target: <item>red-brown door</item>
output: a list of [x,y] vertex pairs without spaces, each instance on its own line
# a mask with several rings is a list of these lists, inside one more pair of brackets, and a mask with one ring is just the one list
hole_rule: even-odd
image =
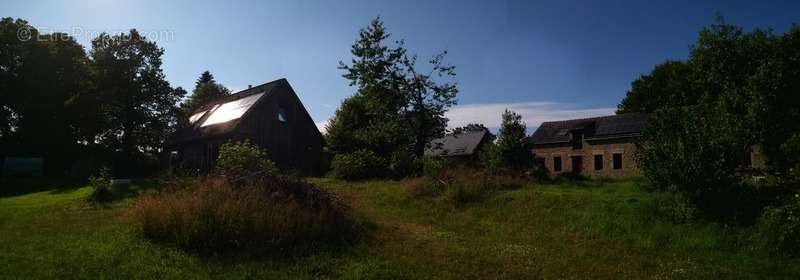
[[582,156],[571,156],[572,172],[578,174],[582,173]]

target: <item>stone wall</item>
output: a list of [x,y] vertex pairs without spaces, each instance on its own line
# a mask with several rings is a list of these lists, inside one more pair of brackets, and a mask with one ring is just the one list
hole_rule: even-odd
[[[639,174],[635,163],[634,154],[636,148],[629,138],[621,140],[589,141],[583,141],[582,149],[575,149],[569,144],[540,146],[532,149],[537,158],[543,158],[546,167],[554,176],[560,174],[574,171],[573,162],[572,157],[581,157],[581,174],[585,176],[594,177],[620,178],[633,176]],[[620,154],[622,158],[622,165],[620,169],[614,169],[613,162],[613,154]],[[595,171],[595,155],[601,155],[603,164],[601,169]],[[554,157],[561,157],[561,170],[555,172],[554,163]]]

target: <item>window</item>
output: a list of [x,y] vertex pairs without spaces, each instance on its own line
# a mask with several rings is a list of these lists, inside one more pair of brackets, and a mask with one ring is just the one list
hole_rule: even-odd
[[594,155],[594,169],[597,170],[602,170],[603,168],[603,155],[601,154],[598,154]]
[[239,118],[253,106],[260,98],[265,93],[261,93],[252,95],[220,105],[205,121],[201,126],[206,126],[225,122]]
[[278,110],[277,117],[278,121],[282,123],[286,123],[287,121],[286,114],[285,116],[285,111],[283,108],[279,108]]
[[553,171],[558,172],[562,170],[562,166],[561,157],[557,156],[553,157]]
[[540,167],[544,167],[545,165],[545,158],[541,157],[536,157],[535,160],[536,165]]
[[620,153],[614,153],[612,157],[613,163],[613,169],[622,169],[622,154]]

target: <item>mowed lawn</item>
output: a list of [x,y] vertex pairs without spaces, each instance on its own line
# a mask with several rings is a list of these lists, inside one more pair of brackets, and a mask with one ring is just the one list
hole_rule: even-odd
[[353,183],[329,179],[310,179],[315,183],[331,190],[340,196],[366,228],[366,238],[351,246],[334,246],[310,255],[298,255],[281,252],[261,257],[230,256],[222,257],[197,256],[146,241],[126,222],[125,212],[140,191],[155,184],[144,181],[127,188],[115,189],[116,201],[104,207],[89,206],[84,201],[91,188],[58,180],[18,181],[0,180],[0,278],[268,278],[423,279],[427,278],[490,279],[559,278],[688,279],[800,279],[800,260],[774,258],[753,245],[751,229],[705,223],[677,224],[652,213],[652,201],[662,195],[640,191],[635,181],[604,182],[599,181],[532,184],[516,189],[498,191],[485,199],[456,207],[435,199],[410,198],[402,182],[374,181]]

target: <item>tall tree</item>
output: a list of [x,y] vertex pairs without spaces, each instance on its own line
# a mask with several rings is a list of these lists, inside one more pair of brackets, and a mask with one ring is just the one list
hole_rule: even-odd
[[502,121],[497,142],[497,152],[504,166],[514,169],[520,170],[528,168],[532,166],[534,160],[532,155],[530,142],[526,138],[526,124],[522,121],[522,117],[518,114],[510,110],[506,109],[502,114]]
[[328,142],[332,151],[339,154],[349,153],[362,149],[368,149],[390,162],[407,161],[409,156],[421,156],[425,146],[432,138],[441,136],[444,132],[447,121],[443,114],[454,104],[457,91],[455,83],[447,82],[443,83],[437,82],[435,78],[450,78],[455,75],[453,66],[444,63],[444,53],[434,56],[429,62],[430,68],[423,73],[416,65],[417,56],[408,54],[401,39],[392,46],[386,46],[385,41],[390,37],[380,19],[376,18],[365,28],[359,32],[359,38],[353,45],[351,51],[353,58],[350,64],[340,63],[339,69],[345,70],[343,76],[350,81],[351,86],[358,86],[356,94],[344,101],[327,128]]
[[150,152],[158,151],[178,113],[177,103],[186,91],[173,89],[166,80],[161,67],[161,57],[165,51],[141,35],[133,28],[128,34],[111,35],[103,33],[92,41],[91,57],[93,61],[93,73],[95,85],[98,93],[103,102],[102,113],[106,121],[101,138],[103,143],[114,149],[118,149],[127,154],[132,154],[143,151]]
[[691,67],[686,62],[676,61],[669,61],[658,65],[647,75],[643,75],[638,79],[631,83],[631,88],[619,104],[617,114],[623,113],[638,112],[651,113],[661,108],[675,106],[696,104],[700,93],[692,89],[691,76]]
[[[0,62],[0,87],[3,93],[0,97],[0,117],[4,123],[0,127],[0,137],[4,138],[4,147],[16,153],[46,157],[45,173],[59,174],[78,149],[78,142],[85,139],[80,121],[90,110],[80,110],[81,97],[86,95],[90,89],[88,63],[85,51],[74,39],[64,33],[42,34],[22,20],[15,20],[6,17],[0,24],[2,46]],[[7,32],[17,31],[12,34]]]

